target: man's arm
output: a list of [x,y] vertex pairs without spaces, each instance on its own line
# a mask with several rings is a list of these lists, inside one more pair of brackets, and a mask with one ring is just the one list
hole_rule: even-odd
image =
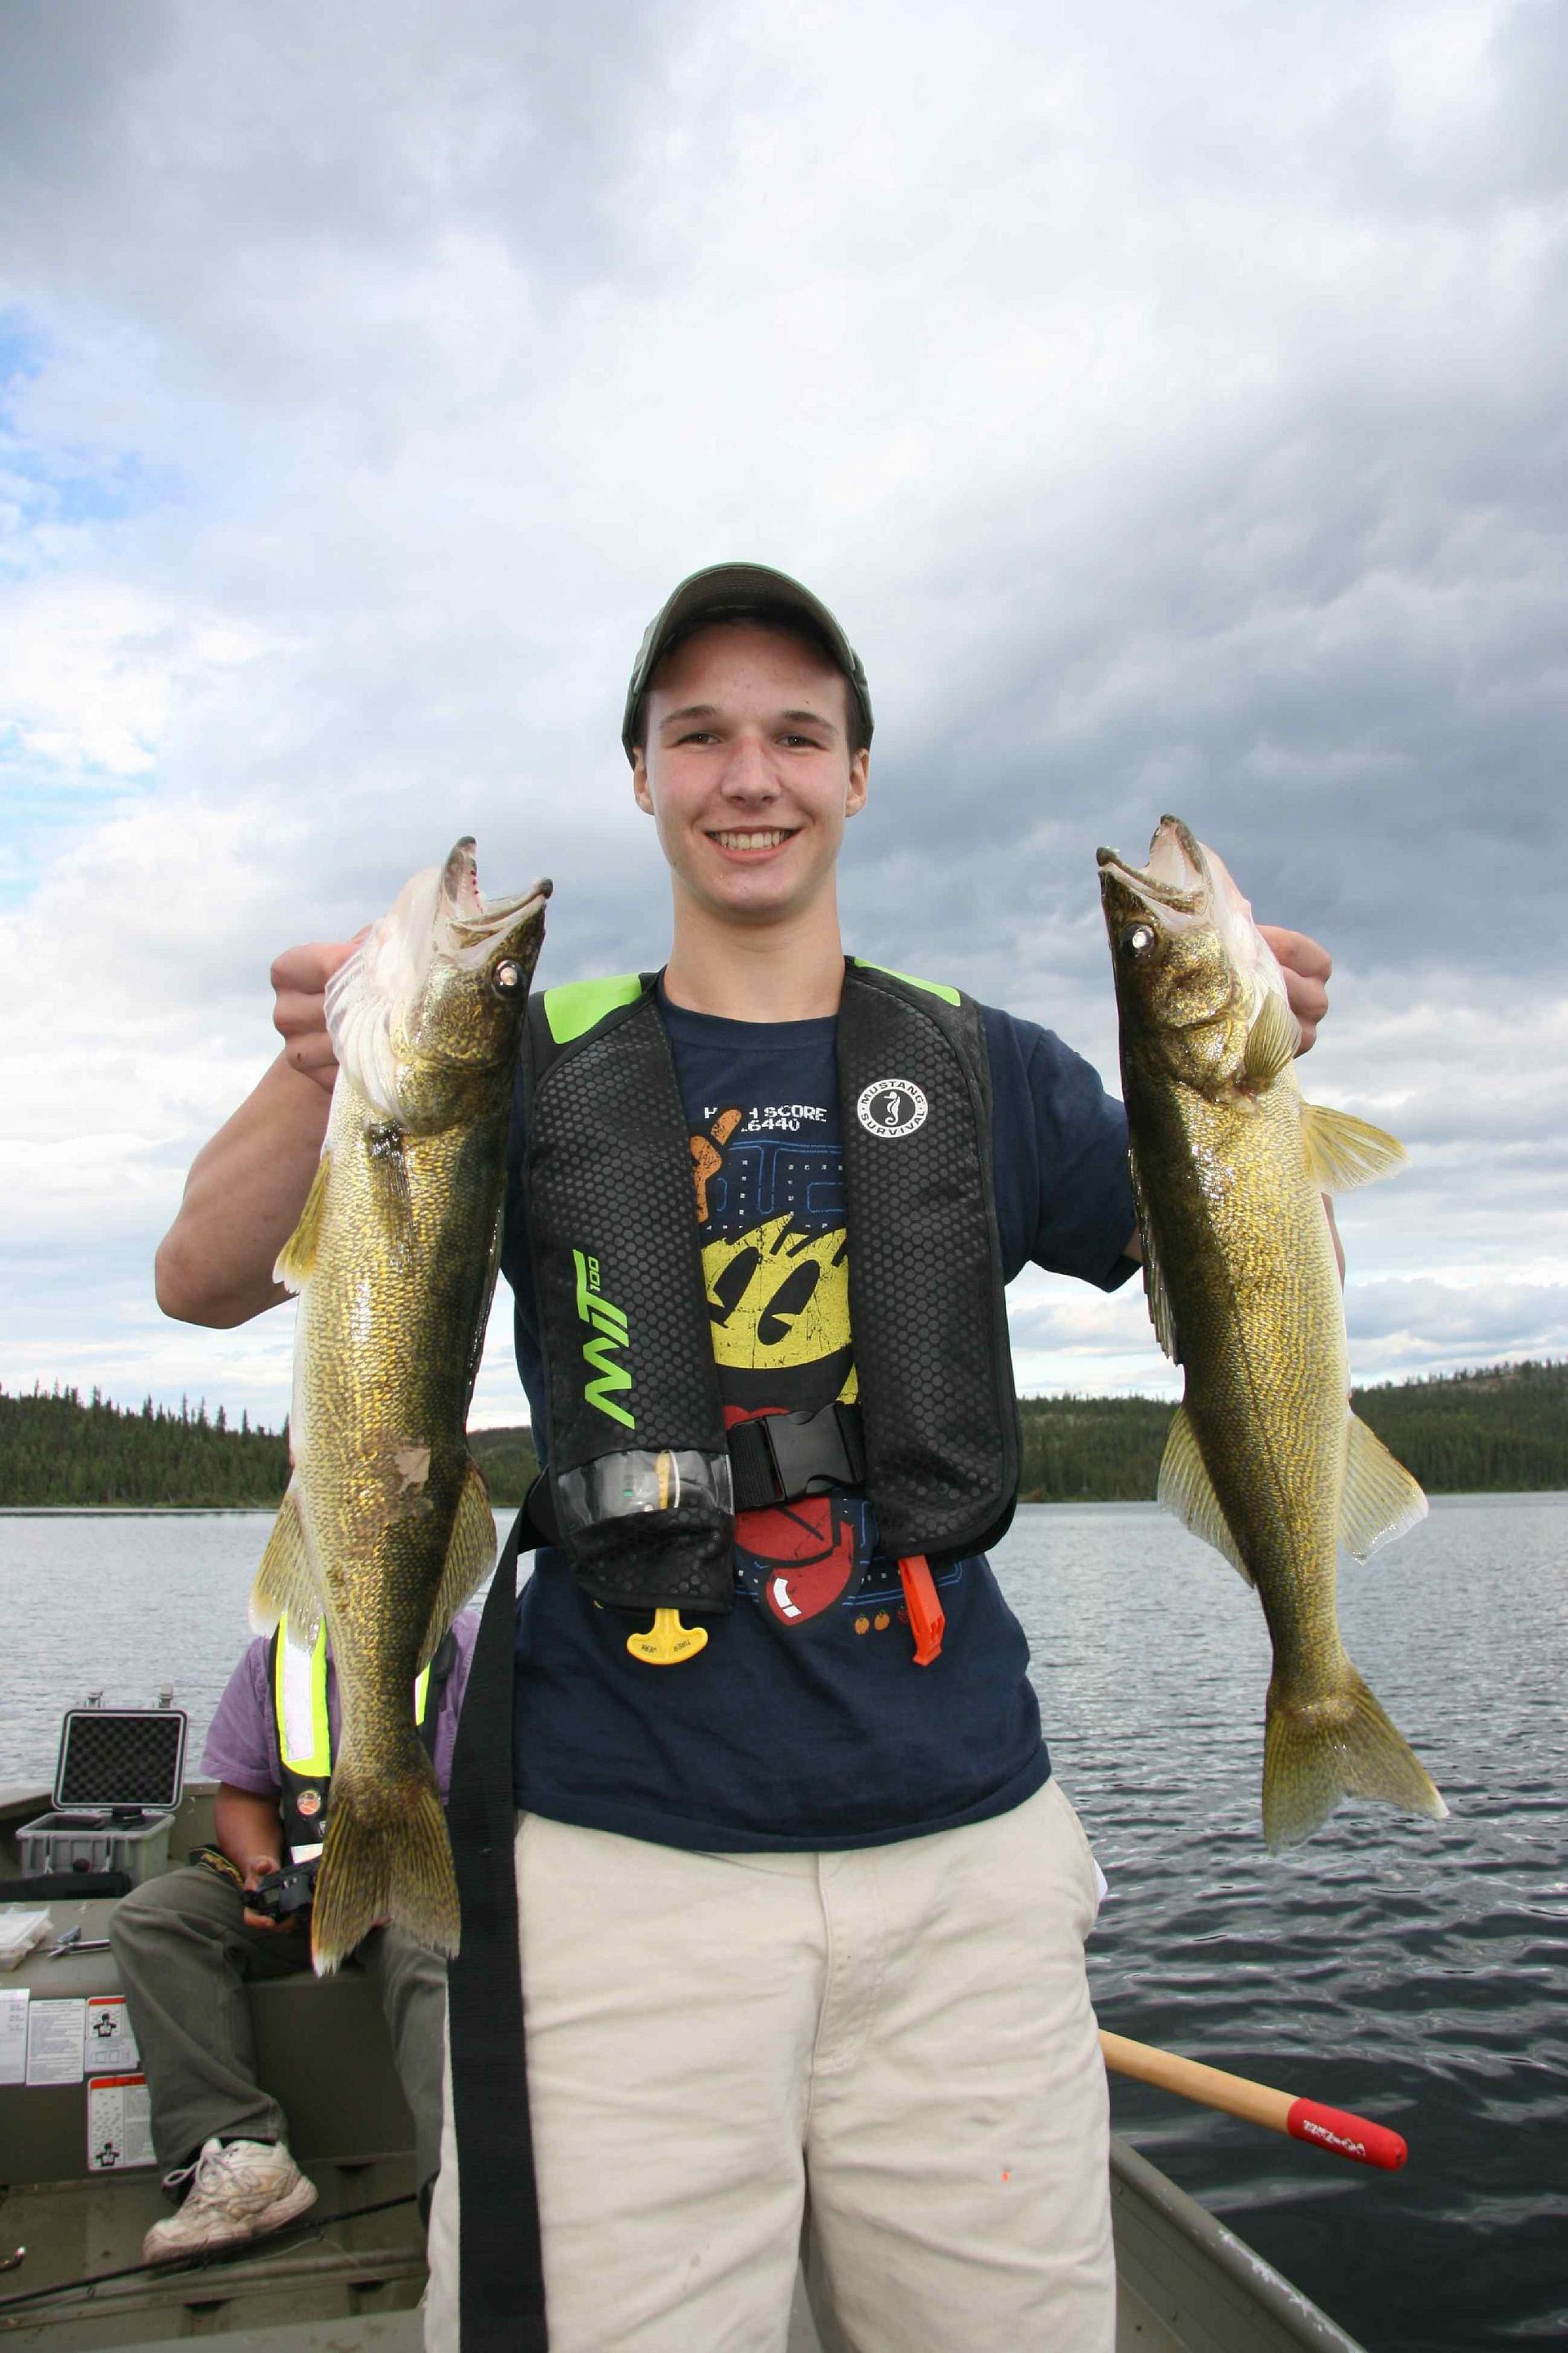
[[322,1008],[326,982],[352,951],[353,944],[318,944],[287,951],[273,965],[274,1024],[286,1039],[284,1050],[243,1103],[198,1155],[190,1170],[180,1211],[158,1250],[155,1263],[156,1297],[165,1314],[219,1328],[237,1325],[281,1301],[287,1294],[272,1277],[277,1258],[299,1219],[320,1157],[336,1070]]
[[[241,1873],[246,1891],[253,1890],[260,1878],[279,1869],[281,1826],[277,1800],[221,1781],[215,1798],[215,1835],[217,1845]],[[243,1918],[252,1927],[273,1929],[292,1927],[295,1920],[276,1921],[246,1906]]]

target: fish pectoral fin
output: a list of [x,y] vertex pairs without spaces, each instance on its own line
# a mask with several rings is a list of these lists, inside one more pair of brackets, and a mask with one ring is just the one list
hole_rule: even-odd
[[1265,1090],[1293,1060],[1300,1045],[1300,1029],[1283,995],[1270,987],[1250,1028],[1245,1050],[1244,1065],[1247,1082],[1256,1091]]
[[1352,1412],[1348,1415],[1347,1458],[1341,1513],[1341,1536],[1356,1559],[1364,1562],[1384,1545],[1404,1535],[1427,1514],[1427,1499],[1419,1484],[1363,1421]]
[[452,1620],[496,1564],[496,1530],[486,1483],[477,1463],[468,1461],[441,1577],[419,1661],[420,1670],[427,1664]]
[[1129,1150],[1129,1166],[1143,1254],[1142,1273],[1148,1308],[1161,1347],[1173,1364],[1182,1362],[1174,1316],[1135,1155]]
[[413,1210],[402,1130],[393,1123],[378,1123],[366,1128],[363,1140],[370,1179],[370,1198],[380,1237],[395,1260],[413,1238]]
[[1408,1162],[1408,1154],[1394,1136],[1356,1116],[1303,1102],[1301,1131],[1307,1174],[1321,1191],[1332,1193],[1347,1191],[1388,1176]]
[[1227,1523],[1201,1452],[1192,1421],[1184,1404],[1176,1408],[1169,1432],[1158,1480],[1157,1500],[1178,1517],[1190,1532],[1219,1551],[1249,1585],[1255,1582]]
[[314,1642],[324,1608],[309,1550],[297,1486],[291,1482],[280,1506],[260,1563],[249,1600],[250,1623],[257,1631],[268,1632],[287,1612],[289,1642],[308,1648]]
[[315,1264],[331,1171],[331,1152],[323,1150],[299,1221],[275,1263],[274,1279],[293,1293],[301,1291]]

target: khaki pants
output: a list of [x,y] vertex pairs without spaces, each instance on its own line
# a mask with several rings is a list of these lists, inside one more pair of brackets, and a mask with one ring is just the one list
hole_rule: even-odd
[[[782,2353],[807,2209],[827,2339],[853,2353],[1110,2353],[1114,2334],[1106,2086],[1082,1957],[1098,1903],[1091,1855],[1072,1809],[1054,1782],[1006,1815],[960,1830],[852,1852],[710,1856],[521,1816],[516,1846],[530,2079],[552,2353]],[[458,2169],[449,2120],[431,2225],[426,2353],[458,2353]]]

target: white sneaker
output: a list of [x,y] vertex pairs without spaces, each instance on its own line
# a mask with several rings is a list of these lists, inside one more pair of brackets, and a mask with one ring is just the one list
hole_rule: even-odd
[[307,2211],[318,2200],[317,2188],[300,2170],[285,2146],[241,2139],[226,2144],[215,2136],[207,2140],[194,2164],[165,2176],[164,2188],[174,2189],[188,2179],[191,2186],[177,2213],[153,2225],[143,2240],[143,2261],[149,2263],[170,2261],[225,2244],[241,2242],[277,2231]]

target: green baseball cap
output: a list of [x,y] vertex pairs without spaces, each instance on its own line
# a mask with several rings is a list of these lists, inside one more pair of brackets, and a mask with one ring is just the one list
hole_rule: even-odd
[[646,630],[634,665],[626,702],[622,738],[629,760],[634,754],[633,739],[639,703],[662,657],[677,636],[686,636],[698,622],[742,619],[769,611],[798,614],[847,679],[863,721],[868,743],[872,733],[873,717],[864,667],[833,613],[799,582],[768,566],[731,562],[707,567],[681,581]]

